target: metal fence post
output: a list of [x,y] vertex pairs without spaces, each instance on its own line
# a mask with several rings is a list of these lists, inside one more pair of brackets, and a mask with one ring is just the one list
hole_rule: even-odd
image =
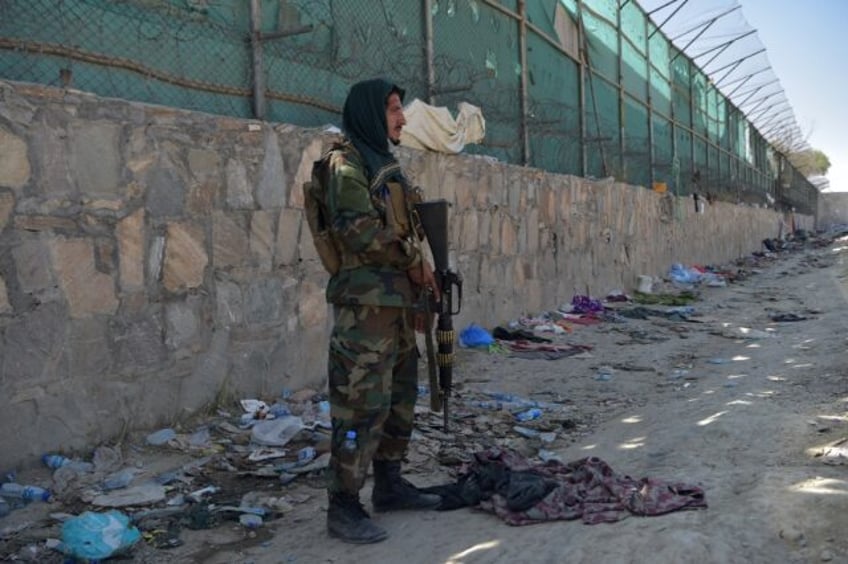
[[425,40],[425,67],[427,83],[427,98],[428,104],[435,105],[435,77],[434,54],[434,32],[432,10],[432,0],[423,0],[423,13]]
[[266,106],[265,89],[265,78],[264,74],[261,32],[261,0],[251,0],[250,8],[251,26],[251,31],[250,42],[252,55],[253,81],[253,105],[254,117],[261,120],[265,118]]
[[616,4],[616,24],[617,46],[617,70],[618,118],[619,124],[618,133],[619,137],[618,142],[619,155],[618,162],[617,180],[627,182],[627,176],[625,172],[626,165],[625,154],[625,109],[623,75],[623,36],[621,14],[621,5],[618,1]]
[[528,90],[527,86],[528,82],[527,63],[527,27],[526,4],[525,0],[518,0],[519,26],[519,51],[521,72],[520,79],[521,117],[522,159],[522,164],[526,166],[530,164],[531,154],[530,149],[528,125]]
[[588,135],[586,119],[586,94],[585,89],[586,73],[587,43],[584,36],[585,32],[583,24],[582,9],[582,0],[577,0],[577,23],[578,31],[579,75],[579,116],[581,168],[580,175],[585,178],[588,174],[588,156],[586,143]]
[[649,189],[653,189],[654,184],[656,180],[655,169],[656,154],[654,137],[653,102],[651,78],[653,74],[653,68],[651,59],[650,42],[648,28],[648,20],[647,16],[644,20],[645,45],[646,61],[647,65],[646,88],[648,127],[649,165]]

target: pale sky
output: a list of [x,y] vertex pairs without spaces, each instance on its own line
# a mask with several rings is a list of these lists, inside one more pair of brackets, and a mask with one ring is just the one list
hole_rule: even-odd
[[832,162],[828,175],[831,191],[848,191],[848,75],[848,1],[844,0],[739,0],[744,15],[751,27],[757,29],[759,38],[766,48],[769,60],[794,110],[797,122],[812,148],[822,150]]

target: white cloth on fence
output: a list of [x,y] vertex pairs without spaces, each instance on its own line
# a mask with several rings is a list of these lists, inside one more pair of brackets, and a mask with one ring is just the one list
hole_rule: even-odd
[[405,117],[407,122],[402,131],[400,144],[410,147],[448,153],[460,153],[467,144],[482,142],[485,135],[485,120],[479,107],[463,102],[458,103],[458,114],[455,119],[447,108],[432,106],[418,99],[415,99],[404,108]]

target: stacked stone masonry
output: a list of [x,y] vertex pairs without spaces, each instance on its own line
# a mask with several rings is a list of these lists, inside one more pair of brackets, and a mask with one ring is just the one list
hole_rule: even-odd
[[[315,130],[203,114],[97,97],[83,92],[0,81],[0,428],[0,457],[6,465],[31,464],[45,451],[84,449],[125,431],[168,424],[223,398],[275,397],[285,388],[324,386],[329,313],[324,297],[325,277],[303,222],[301,186],[331,136]],[[672,262],[709,263],[725,261],[758,249],[763,238],[776,236],[779,217],[774,211],[716,203],[697,216],[690,202],[615,182],[556,175],[466,155],[454,156],[399,149],[401,162],[428,198],[445,198],[451,202],[451,245],[456,267],[465,278],[463,313],[456,322],[460,328],[473,321],[488,327],[568,301],[577,292],[599,296],[615,289],[632,289],[638,274],[662,275]]]

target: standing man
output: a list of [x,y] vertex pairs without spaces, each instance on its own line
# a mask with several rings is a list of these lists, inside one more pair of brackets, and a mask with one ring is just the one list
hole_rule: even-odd
[[400,466],[411,436],[417,391],[417,358],[414,305],[427,292],[439,293],[432,270],[421,254],[420,227],[411,212],[413,200],[418,196],[402,172],[387,143],[398,144],[405,121],[402,104],[404,90],[381,78],[356,83],[350,90],[343,109],[343,128],[347,139],[331,151],[326,199],[331,233],[341,254],[341,269],[329,279],[326,296],[333,305],[334,325],[330,340],[328,365],[332,428],[332,437],[327,525],[329,535],[350,543],[371,543],[385,540],[387,532],[372,521],[360,502],[359,493],[372,460],[374,469],[373,507],[376,511],[434,508],[440,501],[439,496],[423,493],[400,476]]

